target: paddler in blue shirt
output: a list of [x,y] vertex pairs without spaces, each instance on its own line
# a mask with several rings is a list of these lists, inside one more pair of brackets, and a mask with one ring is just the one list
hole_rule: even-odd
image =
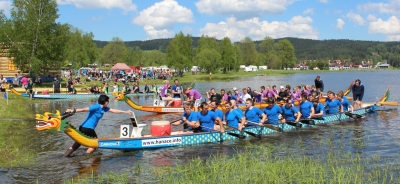
[[[106,95],[100,95],[98,99],[98,104],[93,105],[89,107],[78,109],[67,109],[66,112],[68,113],[85,112],[89,112],[86,118],[80,126],[79,131],[88,136],[92,137],[97,138],[97,135],[94,129],[95,129],[100,119],[103,117],[104,113],[108,112],[120,114],[127,114],[132,115],[132,112],[128,110],[129,111],[125,111],[114,109],[112,109],[108,107],[109,101],[109,97]],[[64,156],[67,157],[69,156],[76,150],[81,146],[78,142],[76,142],[65,152]],[[90,154],[96,150],[96,148],[89,148],[86,152],[86,154]]]
[[337,97],[337,101],[338,99],[343,107],[343,111],[349,111],[350,108],[352,113],[353,112],[353,108],[350,103],[344,95],[343,91],[339,91],[336,96]]
[[[202,108],[201,111],[198,112],[198,117],[201,129],[199,130],[203,132],[208,132],[216,130],[221,130],[219,131],[224,132],[224,130],[222,122],[218,116],[213,112],[209,110],[209,106],[206,102],[202,102],[200,106]],[[214,124],[218,124],[220,126],[218,126]]]
[[198,113],[194,111],[191,110],[191,105],[189,104],[185,104],[184,107],[184,112],[182,115],[180,120],[176,122],[172,123],[172,125],[176,125],[174,126],[181,125],[183,122],[184,124],[184,131],[198,131],[202,128],[200,128],[200,124],[198,121]]
[[211,112],[212,110],[215,114],[216,112],[217,117],[219,117],[222,122],[224,115],[224,113],[222,112],[223,111],[218,108],[219,104],[218,105],[216,101],[211,101],[210,105],[211,107]]
[[257,107],[253,105],[253,101],[251,99],[247,99],[245,105],[246,105],[245,118],[246,121],[251,122],[246,125],[249,126],[257,126],[257,123],[260,127],[264,121],[265,123],[266,117],[266,115]]
[[275,98],[273,97],[268,97],[267,101],[265,102],[269,105],[268,106],[264,108],[263,112],[265,113],[267,117],[266,122],[268,124],[272,124],[277,125],[278,123],[279,117],[282,113],[282,109],[277,105],[275,103]]
[[232,108],[232,104],[231,102],[227,102],[225,105],[227,111],[226,111],[224,119],[226,123],[228,126],[238,130],[241,131],[241,130],[244,126],[244,122],[245,122],[243,118],[241,113],[239,113],[235,110]]
[[343,107],[339,100],[338,101],[335,97],[335,93],[331,91],[328,91],[328,98],[326,100],[325,107],[328,115],[329,114],[334,114],[340,112],[338,111],[343,112]]
[[324,105],[320,103],[318,98],[316,98],[312,100],[314,111],[314,115],[313,113],[312,118],[319,117],[325,115],[325,112]]
[[293,106],[292,101],[291,99],[286,99],[285,101],[285,105],[282,106],[282,112],[283,117],[282,122],[284,123],[289,122],[293,122],[298,123],[302,115],[297,108]]
[[302,93],[301,95],[302,101],[299,106],[300,111],[302,115],[302,118],[305,119],[310,119],[313,115],[315,113],[314,110],[313,105],[310,101],[309,102],[307,97],[308,97],[306,93]]
[[242,108],[241,110],[237,105],[237,101],[233,99],[230,100],[230,101],[232,105],[232,109],[236,110],[238,113],[243,114]]

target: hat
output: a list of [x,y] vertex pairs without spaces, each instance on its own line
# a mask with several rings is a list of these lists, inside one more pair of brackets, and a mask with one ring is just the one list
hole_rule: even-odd
[[279,87],[284,89],[284,86],[281,86]]
[[233,87],[233,91],[237,90],[237,88],[235,87]]

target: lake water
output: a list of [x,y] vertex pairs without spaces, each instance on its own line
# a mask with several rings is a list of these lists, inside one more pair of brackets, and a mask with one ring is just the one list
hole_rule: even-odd
[[[199,157],[206,159],[212,154],[220,154],[231,155],[251,144],[255,145],[272,144],[280,147],[279,153],[283,156],[289,154],[289,150],[297,149],[302,150],[301,154],[313,156],[323,155],[330,152],[339,151],[357,153],[366,157],[378,155],[386,159],[394,159],[399,157],[400,127],[397,107],[391,107],[387,106],[376,112],[367,115],[367,117],[357,121],[353,120],[326,125],[321,125],[263,137],[262,139],[240,140],[230,142],[207,144],[195,146],[181,147],[152,150],[125,152],[100,149],[94,156],[84,156],[85,148],[81,148],[74,153],[75,157],[67,158],[61,156],[73,142],[66,134],[46,131],[38,131],[34,129],[34,122],[28,127],[24,133],[31,142],[32,148],[36,154],[34,167],[4,168],[0,170],[0,183],[24,183],[40,181],[38,183],[60,183],[66,179],[86,175],[106,173],[110,171],[118,173],[125,172],[133,173],[133,169],[138,163],[143,168],[156,167],[181,163],[194,157]],[[373,102],[382,96],[389,84],[391,84],[391,95],[388,101],[398,101],[400,97],[398,81],[399,71],[374,71],[369,72],[316,73],[306,74],[297,74],[285,76],[262,76],[246,77],[235,81],[198,83],[195,88],[204,94],[210,88],[230,90],[234,87],[240,88],[249,87],[258,90],[260,86],[272,85],[283,86],[288,84],[292,86],[303,84],[313,84],[316,75],[320,75],[325,85],[325,91],[330,90],[334,91],[345,90],[352,80],[360,79],[365,87],[364,101]],[[106,113],[96,129],[98,137],[119,137],[119,129],[121,124],[130,124],[129,116]],[[37,113],[45,111],[53,112],[57,109],[63,111],[67,108],[75,107],[80,108],[96,103],[96,100],[57,101],[53,100],[34,104],[30,108]],[[170,120],[178,118],[180,114],[168,114],[162,115],[142,112],[134,110],[139,121],[150,125],[152,121],[161,119]],[[69,118],[71,124],[78,126],[85,117],[86,113],[80,113]],[[125,110],[131,109],[125,102],[111,101],[109,107]],[[153,97],[134,97],[133,100],[141,104],[152,104]],[[144,172],[137,181],[151,181],[151,173]],[[301,145],[296,140],[304,140]],[[183,127],[174,127],[176,131]],[[333,143],[328,143],[330,139]]]

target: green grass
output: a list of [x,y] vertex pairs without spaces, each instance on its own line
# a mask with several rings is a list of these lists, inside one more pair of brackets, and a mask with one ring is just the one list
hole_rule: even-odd
[[[245,150],[239,151],[234,156],[218,155],[213,155],[208,158],[195,158],[183,164],[177,162],[174,166],[156,167],[145,169],[138,165],[133,167],[128,171],[118,174],[112,172],[73,179],[68,179],[65,183],[130,183],[135,180],[138,184],[147,182],[152,183],[361,183],[400,183],[399,173],[400,167],[396,164],[399,161],[395,159],[382,159],[378,154],[368,158],[349,152],[334,151],[336,149],[332,148],[333,151],[318,156],[305,156],[306,151],[300,148],[293,148],[289,149],[265,144],[259,146],[248,146]],[[295,142],[300,145],[303,140],[299,140]],[[321,145],[314,145],[317,147]]]
[[[33,119],[34,113],[29,109],[29,105],[33,103],[33,101],[38,102],[35,100],[30,101],[25,98],[20,97],[10,94],[9,97],[9,105],[6,105],[6,101],[2,98],[0,102],[2,104],[0,107],[0,150],[0,168],[7,168],[19,166],[24,166],[33,164],[32,158],[35,156],[31,149],[31,143],[26,139],[27,127],[32,127],[33,121],[31,122],[26,121],[26,119]],[[23,120],[5,120],[3,119],[21,119]]]

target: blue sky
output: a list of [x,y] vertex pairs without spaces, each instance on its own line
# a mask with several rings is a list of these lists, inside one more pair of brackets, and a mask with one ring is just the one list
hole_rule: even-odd
[[[261,40],[267,36],[274,38],[295,37],[321,40],[330,39],[340,39],[386,41],[400,41],[400,0],[369,0],[365,1],[351,0],[157,0],[57,0],[60,16],[58,21],[62,23],[68,23],[86,32],[93,32],[96,40],[109,41],[114,37],[118,37],[125,41],[145,40],[159,38],[170,38],[180,31],[195,36],[207,35],[221,39],[227,36],[233,41],[239,41],[247,36],[254,40]],[[0,0],[0,8],[8,12],[12,7],[12,0]]]

